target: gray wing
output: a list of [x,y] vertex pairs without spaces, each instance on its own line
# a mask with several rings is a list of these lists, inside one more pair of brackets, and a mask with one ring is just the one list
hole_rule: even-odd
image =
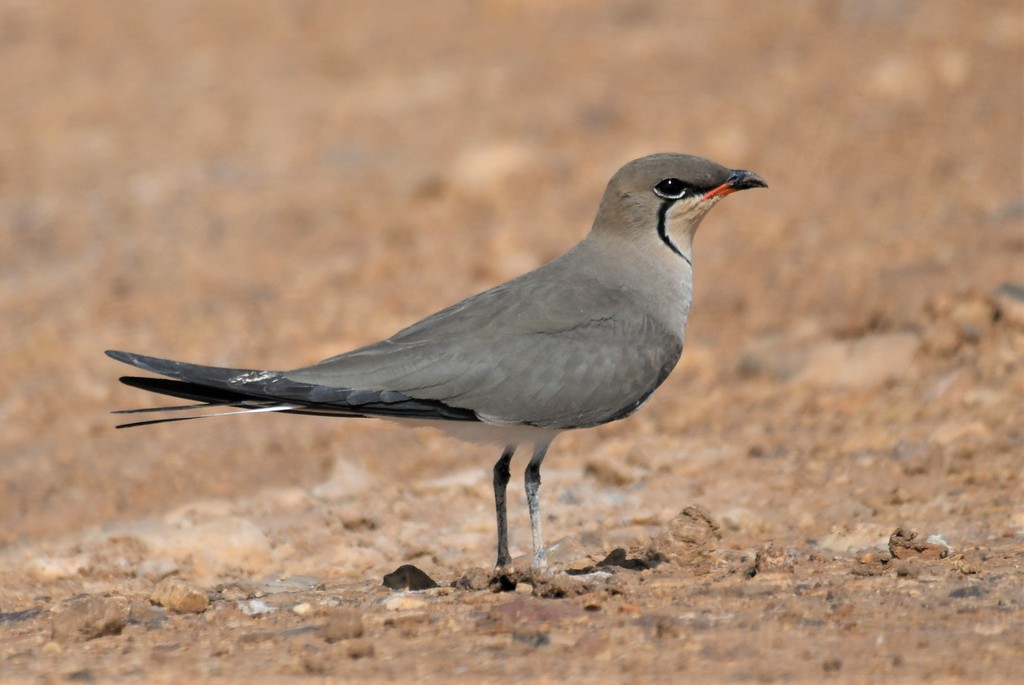
[[450,307],[382,341],[309,367],[283,373],[283,377],[297,382],[335,387],[397,392],[410,398],[439,402],[451,407],[473,411],[486,422],[521,423],[554,428],[589,427],[627,416],[643,403],[674,367],[682,351],[682,337],[639,309],[635,298],[626,292],[577,277],[573,279],[515,280]]

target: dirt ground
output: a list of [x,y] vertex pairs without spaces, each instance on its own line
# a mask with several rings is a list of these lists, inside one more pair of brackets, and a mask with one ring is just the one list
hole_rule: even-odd
[[[1024,682],[1024,12],[1018,0],[982,2],[873,0],[563,3],[517,0],[435,3],[177,1],[69,3],[1,0],[0,22],[0,682],[90,682]],[[218,365],[290,369],[375,340],[453,301],[551,260],[586,233],[607,178],[629,158],[671,149],[762,173],[772,188],[731,197],[710,214],[696,239],[696,294],[682,363],[642,412],[623,422],[558,438],[545,464],[542,498],[555,572],[495,593],[488,585],[494,542],[491,450],[377,422],[259,415],[117,431],[111,410],[162,402],[116,383],[124,368],[102,355],[107,347]],[[511,544],[521,564],[531,542],[517,458],[510,497]],[[440,585],[417,592],[384,587],[383,577],[405,563],[417,566]]]

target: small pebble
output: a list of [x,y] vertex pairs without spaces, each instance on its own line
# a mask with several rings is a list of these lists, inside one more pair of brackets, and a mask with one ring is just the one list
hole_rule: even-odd
[[400,590],[411,590],[416,591],[430,589],[438,587],[438,584],[432,578],[419,568],[410,564],[405,564],[383,577],[383,585],[391,589]]
[[210,601],[206,592],[200,588],[191,584],[176,576],[170,576],[165,578],[158,583],[149,597],[151,603],[162,606],[171,611],[182,613],[202,613],[209,607]]
[[902,560],[912,558],[919,558],[925,560],[945,559],[950,553],[950,546],[938,536],[932,536],[923,541],[919,538],[916,532],[899,528],[891,534],[888,545],[889,552],[895,559]]
[[247,601],[238,601],[238,609],[248,616],[258,616],[273,613],[276,609],[266,604],[262,599],[255,598]]
[[955,568],[961,573],[965,575],[971,575],[979,573],[980,569],[979,565],[961,555],[961,556],[956,559],[955,564]]
[[763,545],[761,549],[755,554],[754,568],[757,574],[763,575],[773,573],[780,573],[785,574],[794,572],[794,563],[793,558],[786,550],[780,549],[776,549],[771,541]]
[[655,564],[660,563],[667,563],[699,573],[709,573],[713,567],[717,556],[718,544],[721,535],[719,526],[705,510],[695,506],[687,506],[683,511],[665,525],[650,543],[645,553],[645,561]]

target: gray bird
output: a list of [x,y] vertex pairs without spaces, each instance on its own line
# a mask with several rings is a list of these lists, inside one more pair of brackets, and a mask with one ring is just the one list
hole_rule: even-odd
[[507,538],[506,497],[510,463],[518,444],[531,444],[534,451],[525,471],[525,487],[532,528],[533,569],[546,567],[539,501],[540,467],[551,442],[561,431],[597,426],[629,416],[644,404],[680,360],[692,294],[692,239],[702,219],[721,198],[740,190],[768,185],[754,172],[730,169],[696,156],[665,153],[642,157],[623,166],[609,181],[590,233],[570,251],[542,267],[439,311],[382,341],[292,371],[260,371],[203,366],[108,350],[109,357],[167,378],[127,376],[119,380],[137,388],[198,402],[186,406],[129,410],[125,413],[233,406],[233,411],[134,422],[119,428],[233,413],[272,412],[389,419],[413,426],[433,425],[456,437],[504,447],[492,471],[497,520],[497,568],[511,564]]

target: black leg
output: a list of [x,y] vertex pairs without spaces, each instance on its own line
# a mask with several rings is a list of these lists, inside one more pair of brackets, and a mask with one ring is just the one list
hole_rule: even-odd
[[507,485],[510,479],[510,463],[516,449],[516,445],[508,445],[493,468],[493,481],[497,523],[497,557],[496,568],[507,567],[511,562],[508,545],[506,494]]
[[536,445],[533,455],[525,471],[525,489],[530,516],[534,555],[532,566],[533,570],[541,570],[546,568],[546,552],[543,539],[539,498],[538,493],[541,481],[540,474],[540,468],[550,443]]

